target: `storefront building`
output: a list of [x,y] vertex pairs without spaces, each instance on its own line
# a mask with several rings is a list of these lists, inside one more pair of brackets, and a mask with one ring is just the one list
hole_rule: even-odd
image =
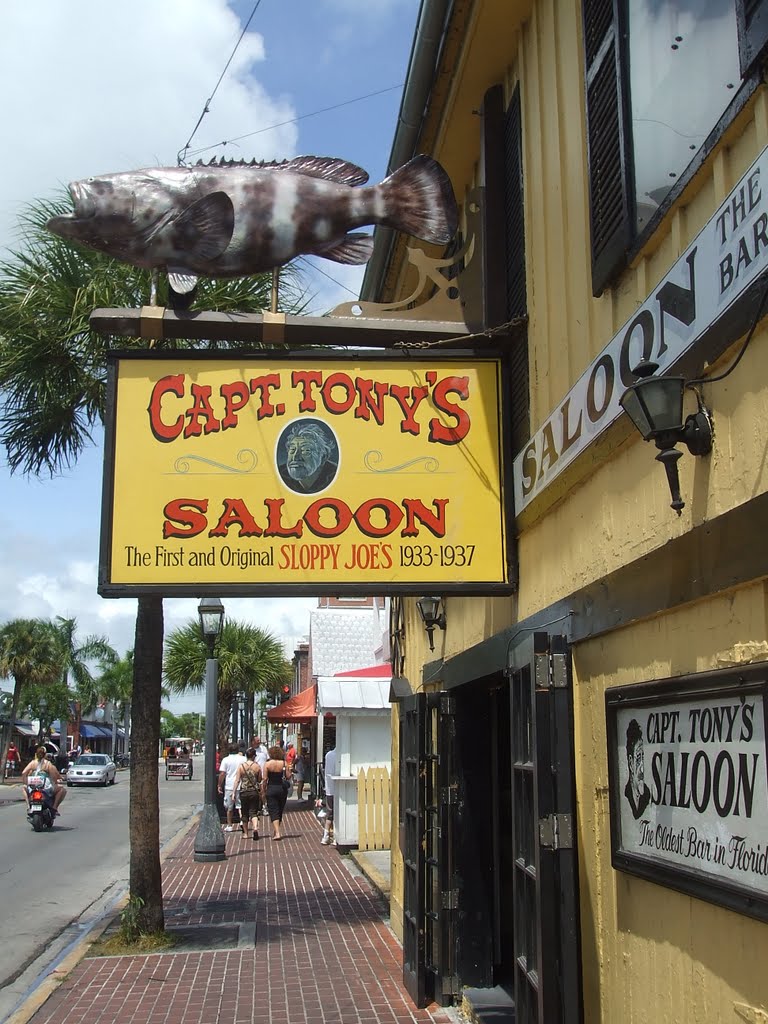
[[[768,790],[766,752],[768,452],[768,91],[763,80],[768,4],[759,0],[648,3],[634,0],[423,0],[392,156],[393,168],[422,151],[446,167],[462,209],[462,234],[450,252],[432,254],[448,263],[452,291],[439,285],[412,302],[416,318],[441,300],[439,319],[461,319],[509,364],[511,383],[503,411],[509,428],[510,485],[505,494],[515,525],[508,594],[444,598],[432,652],[413,596],[392,600],[394,791],[391,917],[404,946],[404,975],[415,1001],[482,1005],[476,991],[497,990],[499,1013],[521,1022],[587,1021],[591,1024],[768,1019]],[[687,432],[646,445],[619,403],[643,360],[656,364],[655,376],[683,376]],[[393,305],[412,295],[417,277],[404,240],[380,229],[361,298]],[[713,427],[712,450],[692,434]]]

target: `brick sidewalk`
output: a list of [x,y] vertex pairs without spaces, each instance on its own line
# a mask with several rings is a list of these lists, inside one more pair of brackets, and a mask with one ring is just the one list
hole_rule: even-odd
[[320,846],[321,829],[311,810],[289,809],[280,842],[246,839],[238,832],[227,835],[227,860],[202,865],[193,861],[194,828],[163,863],[164,902],[167,926],[256,923],[256,947],[84,959],[31,1019],[34,1024],[131,1024],[134,1020],[146,1024],[335,1024],[450,1024],[458,1019],[454,1010],[435,1006],[416,1011],[402,985],[402,949],[386,922],[388,905],[364,877],[351,874],[335,848]]

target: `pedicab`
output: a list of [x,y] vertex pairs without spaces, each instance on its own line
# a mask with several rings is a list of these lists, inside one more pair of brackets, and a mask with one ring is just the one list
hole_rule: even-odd
[[165,766],[165,776],[166,780],[170,778],[178,778],[191,780],[193,776],[193,763],[190,755],[177,755],[172,758],[167,758]]
[[192,744],[191,738],[173,737],[166,741],[165,750],[165,779],[178,778],[191,780],[193,776],[193,764],[191,756],[188,752]]

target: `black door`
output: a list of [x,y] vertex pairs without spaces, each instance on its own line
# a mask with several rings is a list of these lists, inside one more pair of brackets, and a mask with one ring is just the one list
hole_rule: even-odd
[[509,654],[512,792],[512,837],[514,929],[514,994],[517,1024],[577,1024],[582,1020],[581,1005],[577,870],[574,819],[575,804],[570,655],[565,638],[536,632],[511,649]]
[[405,987],[418,1008],[433,1001],[446,1006],[458,992],[456,973],[456,913],[458,905],[458,890],[454,865],[455,843],[453,839],[458,792],[453,699],[446,693],[418,693],[401,701],[401,778],[404,874],[403,966]]
[[425,963],[427,982],[426,995],[439,1005],[448,1005],[459,992],[456,970],[457,937],[456,925],[459,897],[455,866],[455,823],[459,789],[455,727],[455,700],[448,693],[440,692],[426,695],[424,750],[425,762],[424,824],[425,874]]
[[424,932],[424,872],[425,868],[424,831],[424,719],[425,697],[424,693],[416,693],[400,701],[401,729],[401,796],[402,848],[404,867],[403,971],[404,985],[415,1005],[420,1008],[426,1005],[425,937]]

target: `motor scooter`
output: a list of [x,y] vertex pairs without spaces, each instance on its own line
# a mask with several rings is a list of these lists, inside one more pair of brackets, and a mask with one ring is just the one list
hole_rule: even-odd
[[39,832],[45,829],[52,829],[55,814],[52,794],[46,791],[46,777],[30,775],[27,781],[27,792],[29,800],[28,819],[34,831]]

